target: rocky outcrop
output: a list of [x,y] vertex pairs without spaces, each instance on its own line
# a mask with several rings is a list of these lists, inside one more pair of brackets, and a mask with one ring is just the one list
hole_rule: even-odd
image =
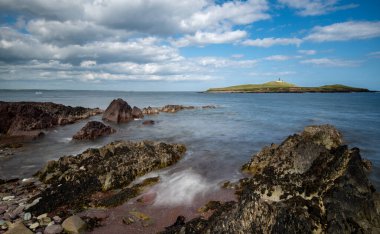
[[143,112],[142,110],[135,106],[132,108],[127,102],[120,98],[118,99],[114,99],[107,108],[103,114],[103,115],[102,119],[108,121],[118,123],[123,123],[128,122],[135,119],[140,119],[144,117]]
[[159,108],[155,107],[150,107],[150,106],[146,108],[143,108],[142,112],[144,113],[142,114],[148,115],[152,115],[159,114],[159,110],[160,112]]
[[175,113],[182,110],[189,109],[195,109],[195,107],[193,106],[174,105],[167,105],[163,107],[159,110],[162,112],[173,113]]
[[253,156],[252,160],[243,166],[243,171],[252,174],[248,178],[241,180],[238,201],[227,202],[215,208],[214,213],[208,219],[196,218],[179,227],[172,227],[165,233],[380,233],[379,195],[367,178],[366,171],[358,148],[349,149],[346,145],[342,145],[342,136],[334,127],[327,125],[306,127],[302,133],[290,136],[279,145],[272,144]]
[[118,123],[128,122],[134,119],[132,113],[132,108],[127,102],[120,98],[118,99],[114,99],[107,108],[103,114],[102,120]]
[[[76,156],[65,156],[56,161],[49,161],[33,178],[21,180],[15,179],[5,181],[0,179],[0,230],[20,230],[37,232],[52,233],[61,232],[63,227],[67,233],[83,230],[82,222],[75,217],[64,221],[61,227],[61,221],[89,207],[108,207],[117,206],[139,195],[146,187],[158,182],[160,177],[148,178],[139,183],[131,184],[136,178],[154,170],[169,166],[177,162],[184,154],[186,150],[185,145],[146,141],[136,142],[117,141],[96,149],[89,149]],[[92,217],[85,212],[80,216],[87,225],[87,231],[99,225],[98,221],[106,217]],[[22,222],[24,226],[16,223]],[[17,224],[18,228],[12,229]]]
[[39,102],[0,102],[0,135],[13,136],[18,136],[35,137],[41,134],[41,129],[45,129],[54,127],[60,125],[70,124],[82,119],[88,118],[88,117],[102,113],[101,109],[95,108],[95,109],[80,107],[76,107],[66,106],[49,102],[45,103]]
[[213,109],[217,107],[212,105],[200,106],[197,107],[195,106],[174,105],[167,105],[163,107],[151,107],[143,108],[143,114],[147,115],[151,115],[158,114],[161,112],[170,113],[175,113],[182,110],[186,110],[203,109]]
[[90,121],[78,132],[73,136],[73,139],[80,140],[93,140],[99,137],[109,135],[116,132],[116,130],[109,126],[107,126],[101,122],[97,121]]
[[128,185],[137,177],[145,174],[151,171],[169,166],[175,163],[182,157],[186,150],[185,146],[176,144],[167,144],[160,142],[153,142],[145,141],[136,143],[120,141],[111,143],[98,149],[89,149],[81,154],[76,156],[66,156],[61,158],[57,161],[51,161],[41,170],[37,174],[41,181],[52,185],[40,195],[42,197],[39,203],[31,209],[35,212],[40,213],[49,212],[63,205],[74,207],[80,207],[84,204],[88,204],[90,195],[96,192],[105,191],[122,188]]

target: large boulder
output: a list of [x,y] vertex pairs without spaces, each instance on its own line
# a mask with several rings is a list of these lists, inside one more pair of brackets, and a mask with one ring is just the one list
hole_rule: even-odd
[[88,118],[88,117],[102,113],[101,109],[95,108],[95,109],[80,107],[76,107],[66,106],[49,102],[45,103],[41,102],[0,102],[0,135],[13,136],[23,136],[32,137],[40,135],[41,129],[45,129],[60,125],[70,124],[82,119]]
[[108,121],[118,123],[128,122],[134,119],[132,112],[132,108],[127,102],[120,98],[118,99],[114,99],[107,108],[103,114],[103,115],[102,119]]
[[346,145],[342,145],[342,135],[333,127],[328,125],[307,127],[302,133],[290,136],[279,145],[272,144],[253,156],[251,161],[243,166],[243,171],[252,174],[247,178],[241,180],[238,201],[227,202],[220,205],[208,219],[196,218],[179,227],[172,227],[165,231],[169,233],[380,233],[380,205],[379,195],[369,181],[367,177],[365,168],[358,148],[349,149]]
[[109,135],[116,132],[116,130],[109,126],[107,126],[101,122],[97,121],[90,121],[79,131],[73,136],[73,139],[82,140],[93,140],[99,137]]

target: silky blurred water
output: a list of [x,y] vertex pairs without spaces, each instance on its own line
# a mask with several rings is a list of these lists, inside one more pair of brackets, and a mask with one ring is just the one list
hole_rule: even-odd
[[[80,129],[89,120],[84,120],[72,125],[54,128],[48,131],[45,137],[30,143],[26,143],[22,150],[11,157],[0,159],[0,178],[28,177],[38,170],[46,161],[66,155],[77,154],[90,147],[98,147],[115,140],[156,140],[186,144],[188,151],[186,155],[178,164],[161,171],[163,181],[157,188],[163,187],[166,193],[169,185],[174,189],[184,191],[184,201],[189,201],[190,192],[210,188],[225,180],[233,180],[241,177],[239,169],[250,157],[264,146],[272,143],[279,143],[289,135],[302,130],[305,126],[313,124],[333,124],[343,133],[345,141],[350,147],[360,147],[363,158],[372,160],[374,167],[370,177],[376,188],[380,189],[380,93],[284,94],[217,94],[186,92],[127,92],[105,91],[42,91],[41,95],[33,91],[4,91],[0,92],[0,101],[33,101],[61,103],[65,105],[106,108],[114,98],[123,98],[132,106],[144,107],[151,106],[162,106],[168,104],[176,104],[200,106],[207,105],[217,105],[216,109],[201,109],[180,111],[174,114],[164,113],[144,118],[153,120],[157,123],[152,126],[143,126],[141,120],[119,125],[111,124],[117,130],[116,134],[93,141],[78,142],[71,140],[72,135]],[[91,119],[101,120],[100,115]],[[163,204],[168,204],[161,199],[157,199]]]

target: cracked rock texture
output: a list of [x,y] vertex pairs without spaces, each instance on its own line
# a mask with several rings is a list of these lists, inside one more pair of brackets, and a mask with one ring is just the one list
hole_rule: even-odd
[[216,207],[213,214],[208,219],[196,218],[179,227],[169,228],[165,233],[380,233],[379,196],[367,178],[365,164],[362,159],[358,148],[349,148],[342,144],[342,136],[333,126],[327,125],[305,127],[303,132],[290,136],[279,145],[273,144],[264,148],[242,167],[243,171],[249,173],[250,177],[241,180],[238,192],[238,201],[227,202]]

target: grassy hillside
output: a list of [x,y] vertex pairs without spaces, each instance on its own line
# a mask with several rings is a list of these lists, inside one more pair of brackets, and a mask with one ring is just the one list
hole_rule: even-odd
[[360,88],[356,88],[338,84],[332,85],[328,85],[317,87],[299,87],[291,83],[275,81],[265,83],[261,84],[250,84],[233,86],[221,88],[212,88],[206,91],[209,92],[243,92],[264,93],[289,92],[293,93],[314,92],[367,92],[370,90]]

